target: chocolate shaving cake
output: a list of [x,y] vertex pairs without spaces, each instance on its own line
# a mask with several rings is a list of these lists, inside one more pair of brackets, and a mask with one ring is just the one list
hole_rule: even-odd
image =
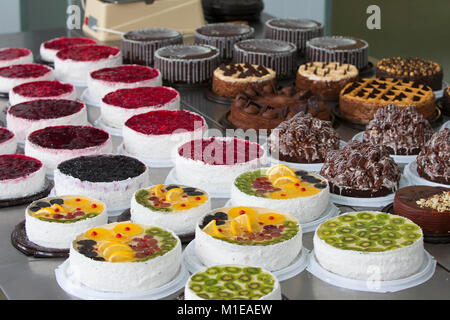
[[329,151],[339,149],[340,140],[337,133],[333,128],[331,122],[318,119],[313,117],[309,114],[303,112],[299,112],[292,118],[284,121],[272,131],[267,141],[270,153],[273,157],[283,161],[298,163],[323,163]]
[[419,58],[392,57],[390,58],[383,58],[377,63],[376,70],[376,77],[380,78],[381,77],[392,78],[410,81],[414,81],[431,87],[433,91],[441,90],[442,86],[443,74],[442,68],[435,62]]
[[388,150],[391,155],[415,155],[419,153],[421,149],[434,133],[431,125],[422,115],[418,113],[414,107],[408,107],[400,108],[393,105],[391,105],[378,109],[374,117],[367,125],[363,137],[363,141],[371,143],[375,145],[384,145]]
[[450,185],[450,128],[446,128],[435,133],[422,149],[417,158],[417,172],[421,177],[430,181],[442,184]]
[[324,177],[328,180],[330,187],[330,192],[343,196],[368,198],[386,196],[396,191],[399,185],[401,175],[401,171],[384,146],[375,146],[370,143],[353,140],[341,149],[329,152],[320,173]]

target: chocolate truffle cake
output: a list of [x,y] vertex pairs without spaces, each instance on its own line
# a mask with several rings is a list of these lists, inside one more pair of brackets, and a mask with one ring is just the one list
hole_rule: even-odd
[[376,77],[382,77],[398,79],[409,81],[414,81],[430,87],[434,90],[441,90],[442,86],[443,74],[442,68],[436,62],[427,60],[420,58],[390,57],[392,58],[383,58],[377,63],[376,70]]
[[401,174],[400,169],[391,157],[385,147],[381,146],[375,146],[369,143],[353,140],[341,149],[329,152],[320,173],[324,177],[329,180],[330,192],[339,195],[353,197],[361,197],[368,198],[386,196],[396,191],[399,185]]
[[300,112],[292,118],[284,121],[272,131],[267,142],[271,156],[283,161],[298,163],[321,163],[325,161],[326,156],[330,150],[338,150],[340,141],[336,132],[329,121],[324,121],[313,117],[309,114]]
[[438,183],[450,185],[450,128],[445,128],[445,129],[435,133],[422,149],[417,158],[417,171],[420,176],[428,180]]
[[421,149],[433,134],[433,129],[429,122],[420,114],[416,111],[414,107],[408,107],[400,108],[393,105],[391,105],[378,109],[374,117],[367,125],[363,137],[363,141],[371,143],[375,145],[384,145],[388,150],[390,154],[397,155],[415,155],[419,153]]

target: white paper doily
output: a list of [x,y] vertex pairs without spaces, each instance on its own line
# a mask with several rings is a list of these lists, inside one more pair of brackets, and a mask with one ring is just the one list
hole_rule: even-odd
[[80,100],[87,105],[94,107],[100,108],[101,104],[101,102],[96,100],[90,95],[89,88],[86,88],[82,93],[80,97]]
[[446,122],[441,126],[440,130],[442,130],[446,128],[449,128],[450,130],[450,120]]
[[104,122],[101,115],[100,115],[96,121],[94,122],[94,126],[104,130],[108,132],[110,134],[114,136],[122,137],[122,129],[120,128],[114,128],[107,125]]
[[409,164],[404,168],[403,175],[407,178],[408,182],[407,186],[408,185],[421,185],[434,186],[449,187],[449,185],[437,183],[428,180],[423,178],[418,174],[417,169],[417,162],[415,161]]
[[314,253],[314,249],[309,253],[308,258],[309,262],[306,270],[319,279],[332,285],[348,289],[360,291],[383,293],[399,291],[419,285],[430,279],[434,274],[436,266],[436,261],[428,252],[424,250],[424,261],[418,272],[406,278],[396,280],[382,281],[371,281],[351,279],[338,275],[327,270],[322,267],[317,260]]
[[174,167],[175,163],[170,159],[168,160],[148,159],[136,156],[127,152],[124,148],[124,146],[122,142],[118,147],[117,149],[117,153],[121,155],[124,155],[136,158],[142,162],[147,166],[153,168],[169,168]]

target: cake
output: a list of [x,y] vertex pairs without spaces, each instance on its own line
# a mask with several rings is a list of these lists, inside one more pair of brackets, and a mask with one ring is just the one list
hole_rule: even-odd
[[181,244],[179,238],[172,232],[156,226],[144,225],[126,222],[108,224],[86,230],[75,238],[71,245],[69,259],[70,269],[74,278],[82,284],[92,289],[105,292],[138,293],[161,287],[172,280],[179,271],[181,262]]
[[197,188],[180,185],[165,185],[159,184],[147,188],[138,190],[133,196],[131,200],[131,221],[141,224],[156,225],[166,228],[173,231],[178,235],[186,235],[194,233],[197,221],[206,213],[211,210],[211,201],[208,194],[204,191]]
[[281,290],[279,282],[273,274],[268,271],[258,267],[238,265],[220,265],[207,268],[191,275],[185,287],[184,295],[186,300],[281,300]]
[[82,156],[111,153],[113,149],[112,142],[110,136],[106,131],[90,126],[84,126],[66,125],[64,126],[51,126],[34,131],[28,135],[25,144],[25,154],[41,160],[48,172],[52,174],[58,164],[66,160]]
[[0,127],[0,155],[9,154],[15,154],[17,149],[17,141],[14,133],[6,128],[4,128]]
[[306,48],[306,42],[313,38],[319,37],[323,35],[323,24],[314,20],[304,19],[298,19],[292,18],[288,19],[284,18],[272,18],[265,22],[265,38],[290,42],[296,44],[299,54],[303,55]]
[[11,155],[0,155],[0,200],[22,198],[37,194],[44,189],[45,183],[45,171],[42,162],[37,159],[22,155],[15,154]]
[[122,36],[121,43],[121,47],[124,64],[138,64],[153,67],[154,63],[154,54],[157,49],[170,45],[174,45],[183,44],[183,37],[180,32],[172,29],[162,28],[149,28],[147,29],[141,29],[129,31]]
[[21,103],[34,100],[43,99],[57,99],[76,100],[77,96],[76,92],[73,85],[67,83],[63,83],[55,80],[44,80],[40,81],[34,81],[25,83],[17,86],[13,88],[9,93],[9,101],[11,105],[15,105]]
[[275,71],[278,78],[282,79],[291,77],[295,72],[296,66],[297,48],[294,43],[279,40],[265,39],[248,39],[239,42],[234,45],[234,51],[233,62],[238,63],[244,63],[262,65]]
[[9,93],[11,89],[21,84],[33,81],[48,80],[54,80],[53,70],[49,67],[44,65],[36,64],[18,64],[0,68],[0,93]]
[[234,126],[245,130],[250,129],[256,129],[254,130],[265,129],[270,130],[275,128],[282,122],[293,117],[297,113],[302,111],[322,120],[330,120],[330,114],[328,106],[320,97],[313,95],[311,91],[305,90],[299,91],[293,86],[287,86],[278,90],[274,86],[266,85],[262,91],[255,88],[248,89],[238,94],[232,103],[228,117],[228,121]]
[[41,199],[30,204],[25,211],[25,228],[28,240],[44,248],[69,249],[74,238],[79,234],[90,228],[106,224],[108,219],[106,207],[102,202],[91,198],[79,196],[65,196],[61,197],[50,197]]
[[122,64],[122,58],[120,50],[116,47],[101,45],[79,45],[63,49],[58,51],[55,57],[55,77],[59,80],[79,84],[86,84],[89,78],[90,72],[103,68],[116,66]]
[[216,95],[227,98],[233,99],[242,91],[255,87],[259,90],[261,90],[267,85],[274,86],[276,82],[276,73],[271,69],[261,65],[239,64],[230,63],[226,65],[222,63],[214,72],[212,82],[212,90]]
[[385,196],[394,193],[398,188],[401,175],[399,167],[389,155],[389,153],[385,147],[372,145],[371,143],[353,140],[341,149],[329,152],[320,173],[323,177],[327,179],[332,193],[343,196],[368,198]]
[[60,163],[54,171],[55,192],[59,196],[63,195],[78,194],[92,197],[104,202],[110,210],[128,207],[131,199],[134,192],[148,185],[149,185],[149,171],[145,165],[137,159],[121,155],[93,155],[91,156],[83,156],[67,160]]
[[248,0],[244,1],[238,0],[202,0],[202,6],[205,19],[209,22],[225,22],[233,23],[237,21],[241,23],[255,22],[259,22],[261,14],[264,8],[264,3],[260,0]]
[[163,80],[171,84],[193,85],[208,84],[212,77],[213,71],[218,67],[220,59],[220,53],[218,49],[212,46],[199,44],[197,45],[172,45],[160,48],[154,54],[155,67],[161,71]]
[[134,116],[126,121],[122,131],[123,141],[123,147],[126,152],[133,156],[156,160],[169,160],[173,158],[179,144],[183,143],[190,140],[203,137],[208,128],[206,122],[203,117],[198,114],[184,110],[157,110]]
[[296,79],[296,86],[299,90],[306,89],[310,90],[315,94],[327,99],[339,99],[339,94],[343,87],[348,83],[358,80],[359,72],[355,66],[350,64],[342,64],[339,62],[319,62],[315,61],[306,63],[300,66],[297,72]]
[[9,66],[17,64],[31,64],[33,61],[33,54],[30,49],[22,48],[0,48],[0,68]]
[[133,116],[155,110],[176,110],[180,108],[180,94],[174,89],[167,87],[157,86],[159,87],[140,87],[129,89],[119,89],[104,96],[101,102],[101,116],[104,123],[108,126],[115,128],[122,128],[126,121]]
[[434,91],[442,89],[443,71],[439,64],[433,61],[426,60],[422,58],[400,57],[391,57],[379,60],[376,66],[376,77],[392,78],[401,80],[417,82],[430,87]]
[[240,41],[253,37],[254,33],[254,29],[248,25],[242,24],[218,23],[212,23],[200,27],[196,29],[194,35],[196,44],[206,44],[218,48],[220,52],[220,58],[223,60],[231,60],[233,57],[234,44]]
[[421,150],[417,158],[417,173],[423,178],[430,181],[442,184],[450,185],[450,128],[446,128],[436,133],[430,138]]
[[333,128],[331,122],[318,119],[313,117],[309,114],[305,114],[300,112],[291,118],[280,123],[271,133],[267,141],[268,150],[273,158],[283,161],[297,163],[323,163],[329,151],[334,150],[338,150],[340,146],[340,140],[338,134]]
[[411,220],[418,225],[419,225],[423,232],[425,237],[430,236],[450,236],[450,188],[426,186],[408,186],[397,191],[394,198],[393,209],[393,214],[402,216]]
[[327,36],[323,37],[317,37],[307,41],[306,44],[306,56],[308,61],[335,62],[339,62],[343,64],[351,64],[356,66],[360,70],[366,68],[368,65],[368,43],[364,40],[351,37],[339,36]]
[[18,142],[24,142],[28,134],[36,130],[44,128],[48,126],[67,125],[83,125],[87,124],[87,115],[86,106],[81,102],[69,100],[49,100],[43,99],[26,102],[12,106],[8,109],[6,117],[8,129],[14,132],[17,138]]
[[302,250],[302,232],[297,220],[289,214],[263,208],[238,206],[240,207],[228,207],[216,209],[204,216],[197,224],[195,236],[195,253],[198,259],[207,267],[223,264],[241,264],[264,268],[270,271],[280,270],[290,265]]
[[88,84],[89,92],[92,98],[99,101],[108,93],[121,89],[126,89],[139,87],[162,86],[162,81],[160,72],[156,69],[144,66],[134,65],[122,65],[113,67],[100,69],[90,73],[88,79]]
[[235,138],[231,138],[211,137],[212,138],[197,139],[186,142],[179,147],[175,157],[176,173],[176,177],[180,184],[194,186],[206,190],[228,190],[231,186],[236,176],[249,170],[259,168],[264,160],[265,153],[263,148],[259,145],[255,143]]
[[71,38],[63,37],[58,37],[60,38],[55,38],[42,43],[40,46],[40,55],[42,60],[49,62],[54,62],[56,55],[59,50],[65,49],[72,46],[79,45],[95,45],[96,41],[92,39],[83,37],[69,37]]
[[342,89],[339,99],[339,110],[342,117],[352,121],[365,124],[369,122],[379,108],[392,104],[399,107],[414,106],[427,120],[431,120],[434,116],[436,111],[436,104],[434,94],[430,87],[414,82],[409,81],[397,80],[390,78],[383,79],[369,78],[364,78],[357,81],[349,83]]
[[433,129],[429,122],[413,107],[406,107],[400,108],[393,105],[389,105],[380,109],[375,113],[374,117],[366,126],[363,136],[363,141],[369,142],[375,145],[382,145],[386,147],[391,155],[417,155],[421,149],[434,133]]
[[442,106],[442,110],[443,114],[447,115],[448,117],[450,114],[450,86],[444,90]]
[[299,223],[307,223],[316,220],[328,208],[330,201],[330,196],[327,181],[319,175],[302,170],[294,171],[289,167],[281,164],[277,164],[270,167],[247,172],[236,177],[231,190],[231,200],[234,205],[250,206],[254,206],[266,208],[288,213],[295,217]]
[[412,275],[420,269],[424,260],[423,238],[421,228],[408,219],[380,212],[349,212],[322,223],[316,231],[313,238],[315,258],[323,268],[333,273],[346,278],[360,280],[372,280],[386,281],[402,279]]

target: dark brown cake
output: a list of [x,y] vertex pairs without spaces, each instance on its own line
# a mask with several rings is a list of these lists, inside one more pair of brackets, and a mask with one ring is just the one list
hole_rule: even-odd
[[443,110],[442,110],[445,115],[450,116],[450,86],[444,90],[443,100],[442,104]]

